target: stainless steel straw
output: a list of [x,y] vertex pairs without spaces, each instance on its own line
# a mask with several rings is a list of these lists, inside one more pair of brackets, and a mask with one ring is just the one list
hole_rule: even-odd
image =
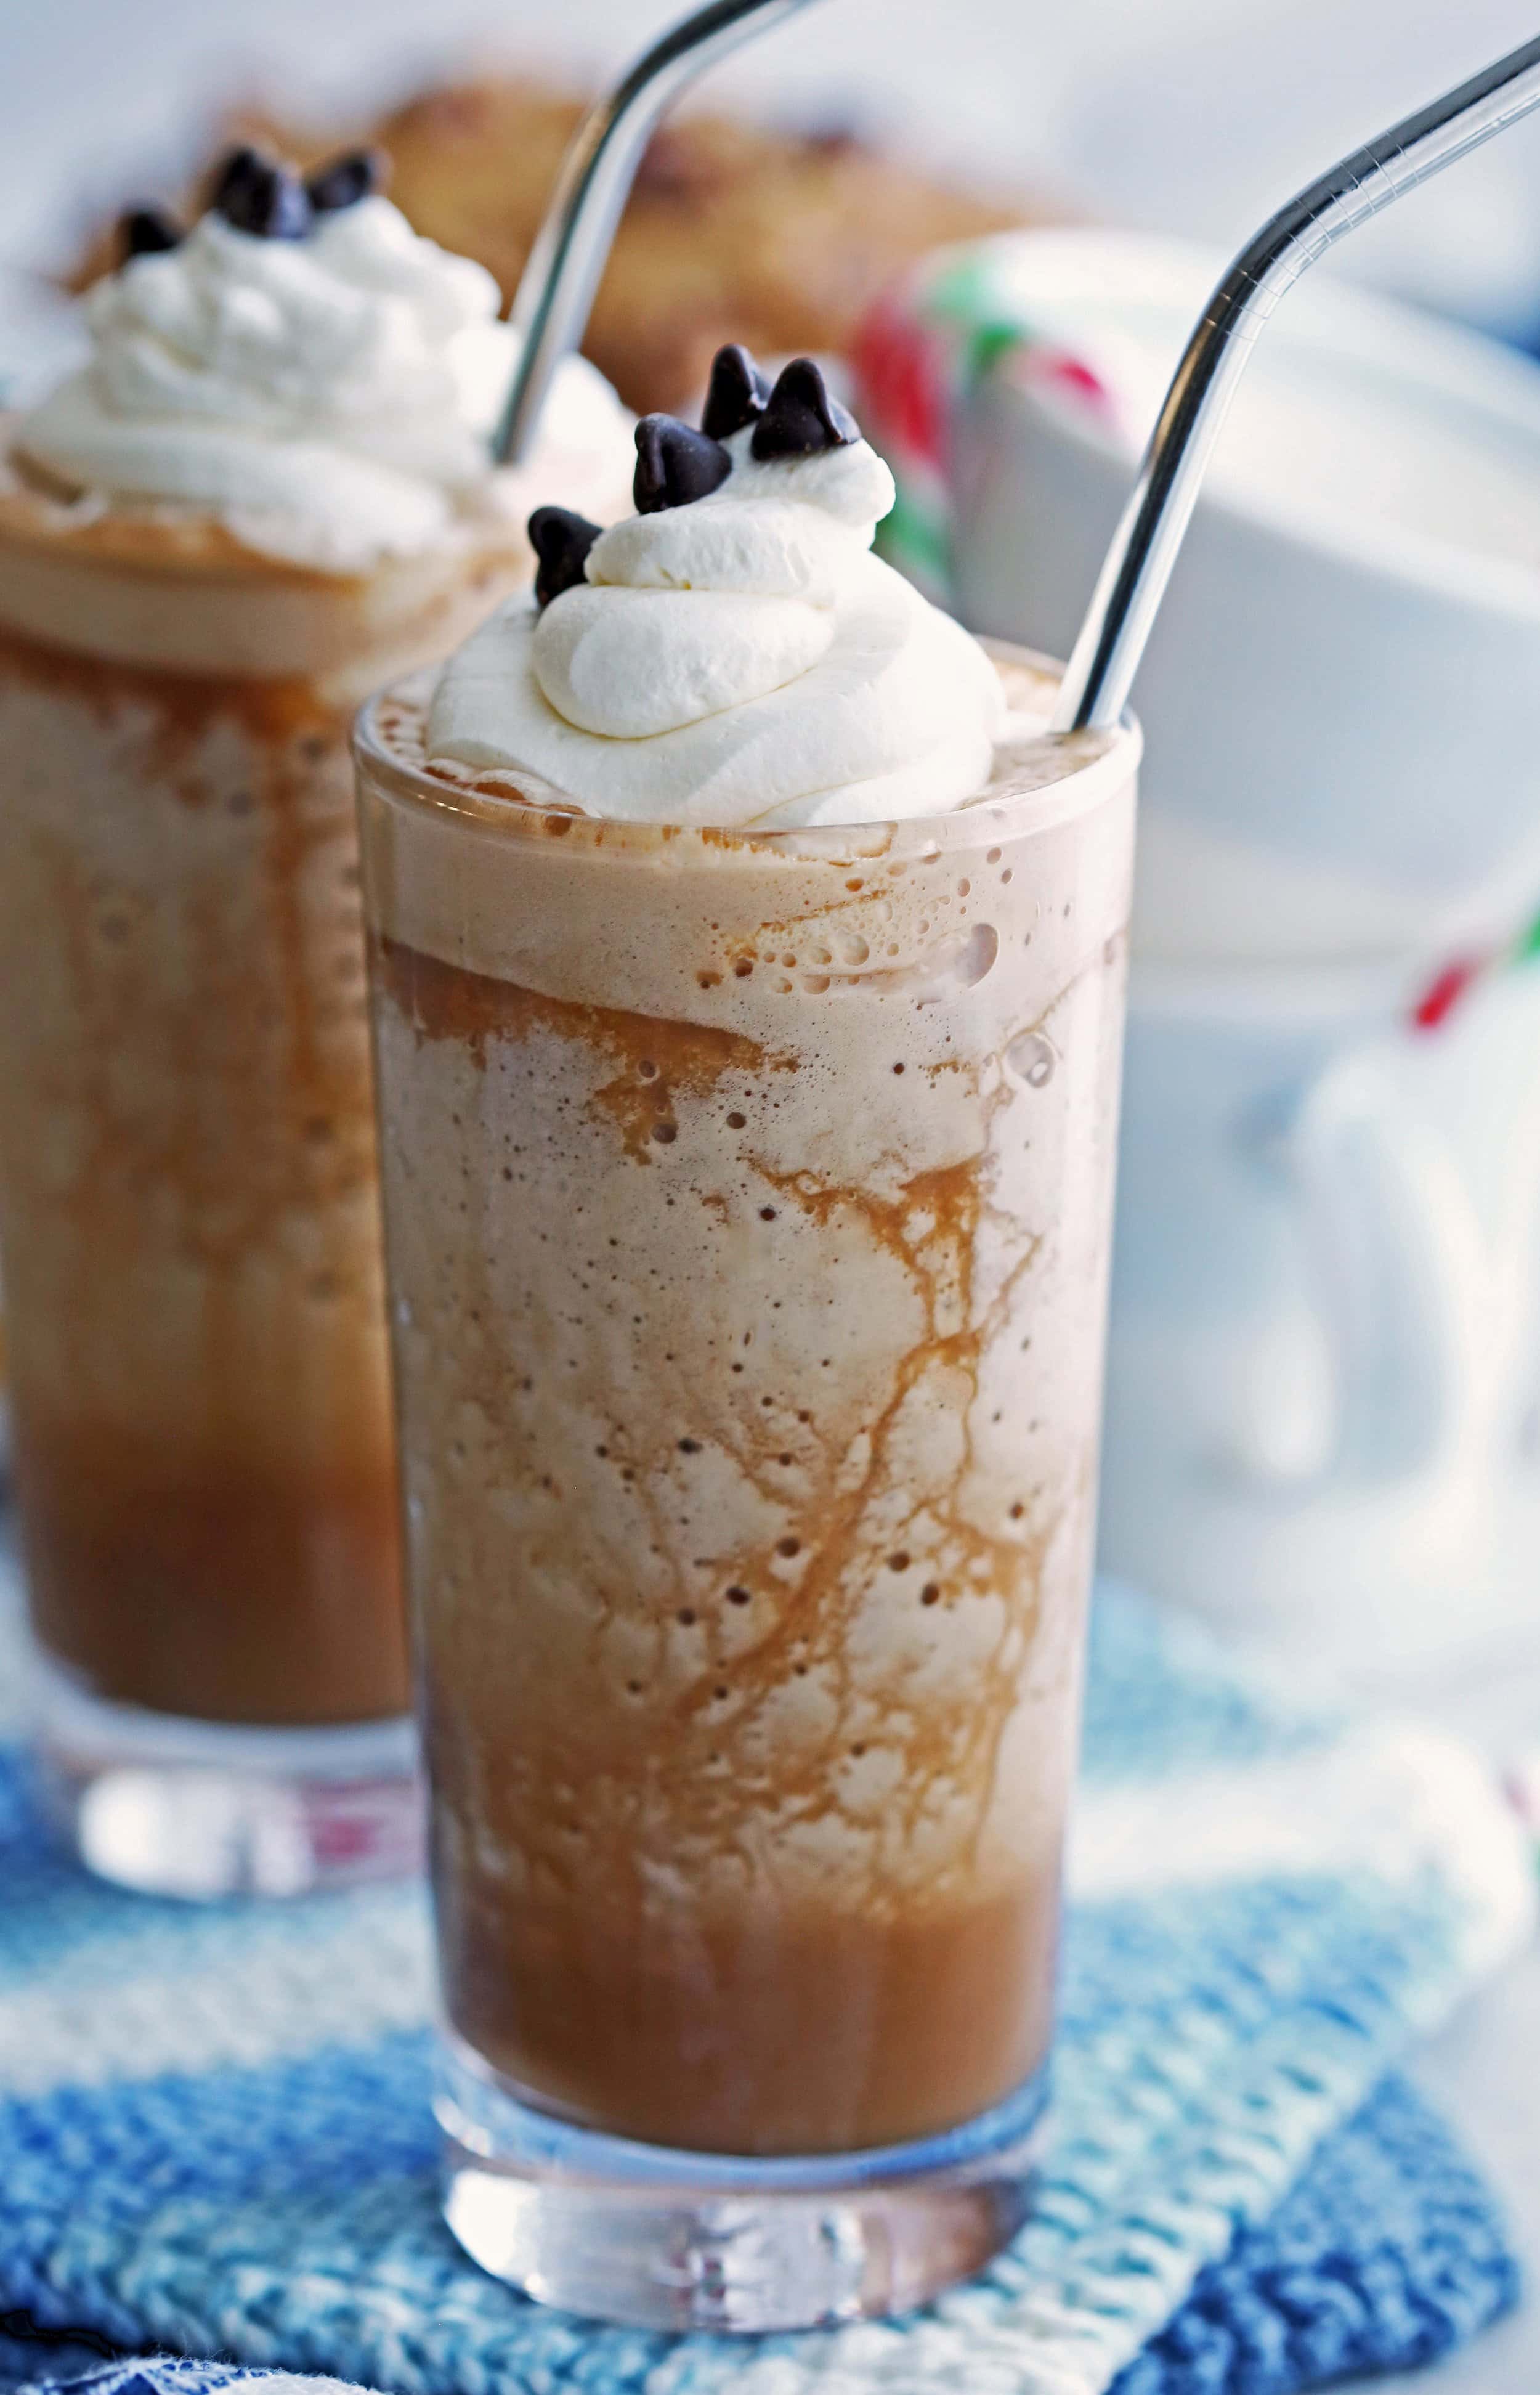
[[523,340],[520,364],[494,437],[493,453],[498,463],[518,463],[529,449],[553,375],[562,357],[579,345],[616,226],[649,138],[672,101],[697,75],[764,30],[811,4],[809,0],[712,0],[663,35],[584,120],[563,164],[552,203],[532,249],[511,313]]
[[1063,681],[1053,728],[1058,733],[1109,727],[1123,710],[1233,390],[1257,337],[1276,304],[1310,265],[1356,226],[1540,105],[1540,43],[1537,37],[1357,151],[1298,194],[1269,220],[1236,258],[1215,291],[1173,378],[1132,495],[1112,543]]

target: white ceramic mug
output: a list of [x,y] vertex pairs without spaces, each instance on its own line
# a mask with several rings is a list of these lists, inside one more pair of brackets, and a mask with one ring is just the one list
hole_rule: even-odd
[[1508,973],[1478,987],[1435,1034],[1406,1028],[1407,980],[1395,969],[1302,975],[1166,973],[1144,970],[1130,1012],[1108,1382],[1100,1554],[1103,1565],[1223,1623],[1373,1684],[1406,1681],[1455,1655],[1540,1640],[1540,1340],[1535,1276],[1540,1219],[1540,969]]
[[[1290,294],[1251,361],[1140,674],[1136,698],[1147,733],[1112,1317],[1100,1552],[1103,1565],[1227,1625],[1370,1683],[1415,1680],[1454,1656],[1540,1638],[1540,1330],[1533,1276],[1540,1221],[1540,970],[1480,982],[1435,1032],[1409,1027],[1435,961],[1509,939],[1540,893],[1540,366],[1403,309],[1324,282]],[[966,387],[949,423],[953,585],[965,620],[1063,653],[1073,638],[1171,364],[1223,260],[1177,245],[1125,235],[1060,232],[992,244],[962,295],[1019,332]]]
[[[1141,670],[1135,699],[1147,734],[1135,952],[1169,960],[1260,962],[1422,953],[1505,935],[1540,891],[1540,365],[1408,309],[1323,279],[1289,295],[1249,364]],[[1024,330],[964,397],[951,424],[954,579],[959,612],[972,627],[1067,655],[1171,364],[1223,263],[1218,255],[1146,237],[1077,231],[1006,236],[986,253],[991,299]],[[1067,355],[1091,369],[1078,379],[1060,371]]]

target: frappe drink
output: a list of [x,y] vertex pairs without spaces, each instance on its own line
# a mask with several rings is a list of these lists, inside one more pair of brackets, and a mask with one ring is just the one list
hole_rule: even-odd
[[1094,1489],[1137,734],[1044,740],[1052,676],[1019,653],[981,650],[868,553],[891,482],[805,362],[769,389],[741,351],[719,359],[704,431],[652,418],[638,429],[637,515],[605,532],[551,509],[534,519],[542,575],[470,638],[427,696],[406,687],[375,703],[360,733],[362,828],[409,1568],[419,1630],[447,2044],[448,2218],[488,2267],[560,2303],[652,2323],[771,2327],[910,2303],[984,2258],[1021,2218],[1051,2029],[1060,1849],[1073,1756]]
[[[91,362],[10,430],[0,487],[0,1211],[20,1515],[42,1685],[44,1753],[60,1806],[96,1867],[145,1884],[297,1886],[398,1862],[410,1820],[408,1705],[348,725],[380,678],[446,653],[529,569],[526,479],[488,468],[484,439],[513,362],[490,277],[415,237],[356,159],[302,183],[244,153],[230,163],[209,213],[185,235],[157,218],[131,220],[129,258],[88,297]],[[625,505],[630,423],[593,371],[574,361],[558,395],[562,430],[539,465],[599,511]]]

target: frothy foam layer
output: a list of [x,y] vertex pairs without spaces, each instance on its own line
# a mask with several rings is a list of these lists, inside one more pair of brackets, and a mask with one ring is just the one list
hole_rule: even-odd
[[954,809],[987,781],[1005,722],[998,679],[971,639],[869,550],[875,525],[893,502],[891,475],[863,440],[847,437],[811,455],[761,456],[756,419],[720,443],[722,480],[704,496],[638,514],[611,528],[588,550],[585,575],[543,608],[514,600],[485,624],[446,667],[430,713],[429,749],[434,761],[534,774],[595,816],[676,825],[770,829],[901,819]]
[[534,493],[610,514],[624,505],[632,421],[597,370],[576,357],[560,367],[546,413],[551,430],[526,469],[497,472],[489,466],[487,441],[517,361],[517,335],[498,319],[498,287],[481,267],[417,236],[390,203],[376,195],[320,217],[301,240],[258,238],[210,212],[175,249],[136,257],[94,287],[86,303],[95,354],[22,421],[18,451],[58,483],[121,501],[160,501],[215,512],[245,545],[280,556],[350,571],[385,556],[416,553],[451,536],[467,512],[524,514]]

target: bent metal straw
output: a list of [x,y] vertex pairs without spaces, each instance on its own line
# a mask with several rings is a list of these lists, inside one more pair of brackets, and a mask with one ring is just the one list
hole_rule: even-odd
[[1174,376],[1130,498],[1113,538],[1062,684],[1053,729],[1061,734],[1115,723],[1125,706],[1231,396],[1256,339],[1281,298],[1340,237],[1540,105],[1540,38],[1535,38],[1351,153],[1273,215],[1239,254],[1212,296]]
[[566,155],[547,213],[532,249],[510,315],[523,337],[519,365],[494,437],[492,453],[498,463],[517,463],[527,455],[557,364],[579,346],[619,219],[649,138],[676,98],[707,68],[770,27],[809,5],[809,0],[712,0],[662,36],[586,116]]

